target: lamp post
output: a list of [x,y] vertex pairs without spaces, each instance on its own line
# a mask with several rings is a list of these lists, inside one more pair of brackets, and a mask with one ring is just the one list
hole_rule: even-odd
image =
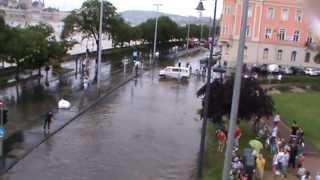
[[187,42],[186,47],[187,45],[186,49],[188,50],[189,49],[189,45],[190,33],[190,25],[191,27],[190,23],[190,19],[187,26],[188,26],[187,29],[188,27],[187,32]]
[[200,34],[200,41],[202,41],[203,34],[203,30],[202,17],[202,13],[205,9],[202,1],[204,0],[200,0],[198,5],[196,9],[199,13],[200,23],[200,29],[201,27]]
[[100,14],[99,31],[99,45],[98,50],[99,48],[98,57],[98,63],[97,80],[97,87],[99,92],[100,92],[101,80],[101,64],[102,48],[102,31],[103,15],[103,0],[101,0],[100,10]]
[[[159,18],[157,14],[156,19],[155,27],[154,38],[154,42],[153,55],[154,59],[156,56],[157,40],[158,26],[158,20]],[[163,5],[159,3],[157,3],[153,5],[156,6],[156,12],[159,12],[160,5],[161,6]]]
[[237,62],[235,78],[234,85],[232,103],[230,117],[228,134],[227,147],[225,155],[223,174],[223,180],[227,180],[229,179],[231,164],[233,147],[235,139],[235,135],[236,123],[238,116],[238,111],[240,95],[241,87],[242,76],[243,62],[246,36],[247,20],[248,13],[249,0],[244,0],[243,3],[243,7],[241,25],[240,36],[238,52],[237,58]]
[[[211,39],[212,37],[211,44],[210,53],[210,57],[208,60],[207,80],[205,96],[204,112],[203,117],[204,117],[202,126],[201,135],[200,149],[199,153],[198,170],[198,178],[201,179],[202,177],[202,168],[204,156],[205,147],[205,143],[207,127],[208,116],[209,106],[210,86],[211,78],[211,74],[212,64],[216,64],[212,61],[214,60],[213,53],[215,39],[216,29],[216,21],[217,1],[219,0],[215,0],[214,13],[214,17],[213,21]],[[203,8],[203,5],[201,1],[200,2],[202,5]]]

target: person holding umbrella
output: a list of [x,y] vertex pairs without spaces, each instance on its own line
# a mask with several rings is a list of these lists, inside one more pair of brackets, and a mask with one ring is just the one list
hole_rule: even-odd
[[260,153],[260,152],[263,148],[263,144],[258,140],[251,140],[250,142],[249,140],[249,145],[257,152],[255,153]]

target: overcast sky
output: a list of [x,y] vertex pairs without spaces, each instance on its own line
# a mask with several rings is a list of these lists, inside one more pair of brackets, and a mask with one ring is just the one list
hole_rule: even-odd
[[[161,12],[182,15],[187,16],[191,15],[195,16],[199,16],[199,13],[195,9],[198,4],[199,0],[109,0],[112,4],[116,6],[119,12],[127,10],[155,10],[154,3],[159,2],[164,5],[160,9]],[[58,8],[62,10],[70,10],[74,9],[79,8],[84,0],[45,0],[46,5],[52,7]],[[203,14],[206,16],[213,16],[213,12],[214,0],[205,0],[204,5],[206,9]],[[222,13],[221,12],[222,6],[222,0],[218,0],[218,14]]]

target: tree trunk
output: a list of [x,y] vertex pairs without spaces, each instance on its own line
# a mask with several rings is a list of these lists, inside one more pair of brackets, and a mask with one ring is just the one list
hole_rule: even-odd
[[97,82],[98,74],[98,63],[99,49],[100,48],[99,45],[99,40],[96,40],[97,49],[96,54],[97,55],[96,58],[95,63],[96,61],[95,69],[95,73],[94,82],[96,83]]
[[75,76],[77,79],[78,71],[78,57],[77,56],[75,62],[76,64],[76,68],[75,66],[76,73],[75,71]]
[[18,83],[20,80],[19,76],[20,72],[20,65],[19,61],[16,61],[16,73],[15,78]]
[[38,71],[38,75],[40,79],[41,77],[41,66],[39,64]]

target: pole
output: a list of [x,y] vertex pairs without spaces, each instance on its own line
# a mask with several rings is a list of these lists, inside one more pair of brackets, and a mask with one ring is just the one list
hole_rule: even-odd
[[228,133],[227,148],[225,156],[223,174],[223,180],[229,180],[230,173],[230,168],[231,164],[233,147],[235,139],[234,134],[235,136],[236,123],[237,121],[239,102],[241,88],[242,74],[243,65],[244,51],[245,46],[246,34],[247,16],[249,0],[244,0],[243,3],[242,20],[241,29],[237,59],[237,64],[235,78],[233,94],[232,105],[230,117],[230,121]]
[[[0,126],[1,126],[0,128],[3,129],[4,125],[3,119],[3,115],[4,107],[3,107],[4,105],[2,101],[0,101],[0,117],[1,115],[0,120]],[[2,161],[3,159],[3,141],[4,137],[0,137],[0,157]]]
[[212,28],[213,33],[211,34],[212,36],[211,46],[210,53],[210,58],[208,61],[208,72],[206,88],[205,100],[204,113],[204,117],[202,126],[201,137],[200,148],[198,166],[198,178],[201,179],[202,177],[202,167],[204,158],[205,144],[206,135],[207,127],[208,116],[209,106],[210,86],[211,80],[211,73],[213,57],[213,53],[215,37],[216,25],[215,27],[216,21],[217,1],[219,0],[215,0],[214,14],[214,18]]
[[[158,26],[158,20],[159,18],[157,14],[155,26],[154,38],[154,42],[153,55],[155,59],[157,44],[157,40]],[[156,11],[159,12],[159,7],[163,5],[161,4],[154,4],[155,7],[156,5]]]
[[189,45],[190,33],[190,21],[188,24],[187,37],[187,45],[186,49],[188,50],[189,49]]
[[101,64],[102,48],[102,31],[103,15],[103,0],[101,0],[100,10],[100,14],[99,31],[99,44],[98,61],[98,67],[97,84],[98,90],[100,93],[101,79]]
[[200,43],[202,41],[203,37],[203,28],[202,17],[202,13],[203,12],[199,11],[200,15]]

